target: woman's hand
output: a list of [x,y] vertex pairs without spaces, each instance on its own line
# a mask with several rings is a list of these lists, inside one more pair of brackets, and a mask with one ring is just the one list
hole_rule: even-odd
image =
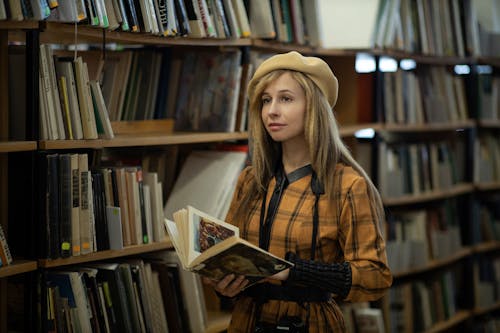
[[209,285],[213,287],[217,292],[224,296],[229,297],[234,297],[238,294],[248,285],[249,281],[242,275],[237,277],[233,274],[231,274],[226,276],[222,279],[218,281],[215,281],[205,277],[202,279],[204,283]]

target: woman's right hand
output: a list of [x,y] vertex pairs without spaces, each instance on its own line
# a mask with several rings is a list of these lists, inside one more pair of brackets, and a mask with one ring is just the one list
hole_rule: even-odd
[[218,281],[213,280],[205,277],[202,279],[204,283],[209,285],[213,287],[218,293],[224,296],[232,298],[239,294],[248,284],[250,282],[242,275],[237,277],[233,274],[231,274],[226,276],[222,279]]

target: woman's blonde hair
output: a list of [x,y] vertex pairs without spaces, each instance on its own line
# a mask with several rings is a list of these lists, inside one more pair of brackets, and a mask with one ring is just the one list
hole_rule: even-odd
[[309,148],[311,165],[324,189],[327,196],[331,198],[340,184],[334,184],[336,177],[334,177],[337,162],[341,162],[350,166],[366,179],[370,198],[374,201],[378,217],[380,222],[384,221],[385,217],[381,198],[373,183],[360,165],[355,161],[346,145],[342,141],[337,123],[327,99],[314,82],[301,72],[286,70],[275,70],[263,76],[256,85],[249,102],[249,131],[251,150],[251,159],[254,172],[254,178],[250,183],[248,190],[244,194],[236,216],[248,216],[252,203],[263,195],[271,178],[274,174],[276,161],[281,157],[281,144],[273,140],[267,132],[262,121],[261,115],[262,103],[261,97],[264,90],[268,85],[286,72],[289,72],[302,88],[306,97],[305,138]]

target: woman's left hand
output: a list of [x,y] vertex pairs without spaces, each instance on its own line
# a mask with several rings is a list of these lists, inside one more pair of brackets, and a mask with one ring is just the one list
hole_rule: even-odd
[[224,296],[229,297],[234,297],[237,295],[248,285],[249,281],[243,276],[239,276],[237,277],[233,274],[225,276],[222,280],[216,281],[203,277],[203,283],[210,285],[219,293]]

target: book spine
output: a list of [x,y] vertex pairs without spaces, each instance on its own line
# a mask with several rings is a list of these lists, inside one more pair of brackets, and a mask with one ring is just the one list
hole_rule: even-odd
[[72,249],[71,236],[72,238],[71,228],[72,206],[71,193],[71,184],[72,180],[71,171],[71,159],[70,154],[62,154],[59,158],[59,168],[60,174],[59,174],[60,212],[60,246],[61,256],[64,258],[71,256]]
[[142,237],[141,239],[143,244],[146,244],[150,242],[149,240],[147,224],[146,213],[146,208],[144,198],[144,190],[143,177],[142,170],[138,169],[136,173],[138,187],[139,195],[140,213],[141,219],[142,233]]
[[1,225],[0,226],[0,258],[3,266],[5,266],[11,264],[13,260],[12,255],[8,246],[6,236],[3,229]]
[[81,250],[80,243],[80,178],[79,167],[78,154],[75,153],[70,155],[71,157],[71,231],[72,255],[76,256],[80,255]]

